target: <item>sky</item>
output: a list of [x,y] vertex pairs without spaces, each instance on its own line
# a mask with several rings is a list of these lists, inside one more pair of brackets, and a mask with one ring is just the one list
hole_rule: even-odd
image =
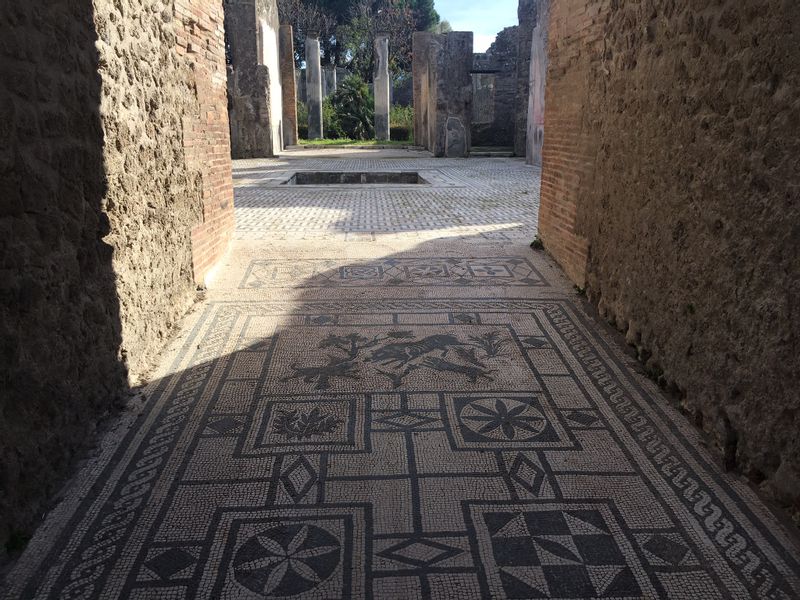
[[519,0],[435,0],[435,8],[443,20],[449,21],[455,31],[474,31],[474,52],[484,52],[493,43],[497,34],[506,27],[518,25],[517,9]]

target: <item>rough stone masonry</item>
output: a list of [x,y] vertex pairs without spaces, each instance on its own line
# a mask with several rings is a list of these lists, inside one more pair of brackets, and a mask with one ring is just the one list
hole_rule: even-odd
[[432,152],[435,157],[465,157],[469,155],[471,144],[472,90],[473,34],[469,32],[452,32],[444,34],[415,33],[413,40],[413,65],[415,118],[415,131],[417,143]]
[[0,4],[4,43],[0,44],[0,273],[0,556],[19,547],[72,463],[89,442],[100,419],[114,409],[117,398],[147,371],[175,322],[194,300],[194,292],[225,248],[234,224],[225,82],[223,18],[221,2],[192,0],[158,3],[156,11],[136,0],[87,2],[8,2]]
[[685,413],[713,437],[729,468],[737,468],[800,518],[800,400],[797,375],[800,371],[800,205],[798,198],[800,163],[800,5],[794,2],[680,1],[667,3],[554,0],[551,7],[540,234],[548,250],[637,349],[649,372],[676,394]]

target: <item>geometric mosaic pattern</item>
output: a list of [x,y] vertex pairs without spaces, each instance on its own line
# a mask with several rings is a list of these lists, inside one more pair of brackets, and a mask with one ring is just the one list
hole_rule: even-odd
[[[444,598],[793,599],[800,597],[800,555],[789,536],[746,486],[722,472],[700,445],[700,437],[574,302],[568,287],[551,280],[546,259],[519,243],[481,239],[472,247],[455,246],[447,266],[514,265],[538,283],[518,285],[503,277],[481,285],[437,285],[435,275],[361,287],[342,284],[342,269],[350,265],[393,265],[401,270],[435,264],[439,259],[366,251],[359,257],[342,248],[337,258],[307,259],[315,266],[293,282],[292,296],[273,295],[269,282],[279,263],[236,247],[231,288],[211,293],[160,376],[148,386],[146,407],[122,438],[110,441],[78,479],[31,544],[4,587],[6,598],[256,599]],[[492,161],[476,161],[469,169],[490,171]],[[445,256],[439,241],[430,256]],[[261,289],[238,285],[263,280]],[[525,168],[506,160],[503,169]]]
[[412,286],[418,285],[435,286],[546,286],[547,284],[529,261],[521,257],[490,257],[478,259],[446,258],[394,258],[368,263],[337,266],[335,261],[257,260],[252,262],[240,287],[246,289],[278,287],[331,287]]

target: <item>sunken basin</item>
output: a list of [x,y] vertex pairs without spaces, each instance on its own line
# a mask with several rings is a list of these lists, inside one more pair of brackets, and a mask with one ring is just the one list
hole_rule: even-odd
[[287,181],[285,185],[374,185],[379,184],[402,185],[417,185],[429,183],[418,172],[405,171],[401,172],[297,172]]

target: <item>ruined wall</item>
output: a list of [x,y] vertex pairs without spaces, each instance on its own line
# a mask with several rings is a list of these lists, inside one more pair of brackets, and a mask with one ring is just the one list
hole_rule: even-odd
[[193,300],[196,268],[210,250],[193,242],[193,233],[205,227],[210,241],[221,235],[203,214],[232,213],[230,167],[209,162],[213,156],[228,156],[227,120],[221,137],[210,110],[220,99],[224,118],[224,51],[214,41],[222,38],[220,3],[209,0],[159,4],[159,12],[134,0],[76,0],[68,3],[35,2],[3,3],[0,10],[3,39],[0,48],[0,200],[0,555],[17,547],[76,458],[91,441],[99,420],[114,409],[128,382],[144,375],[178,319]]
[[[797,199],[800,168],[800,75],[796,67],[800,59],[799,4],[775,1],[743,3],[730,0],[717,2],[625,3],[554,0],[551,12],[542,194],[541,233],[546,247],[567,267],[576,282],[586,282],[589,296],[638,349],[650,372],[681,396],[682,405],[694,421],[712,434],[729,467],[737,467],[780,502],[800,513],[800,401],[796,386],[800,363],[800,209]],[[589,248],[582,265],[572,261],[571,248]]]
[[230,131],[228,117],[227,82],[225,60],[224,14],[221,0],[176,0],[173,9],[175,21],[174,26],[177,37],[177,52],[181,65],[187,70],[189,107],[183,118],[183,143],[187,167],[201,186],[201,206],[200,219],[193,227],[191,237],[194,283],[198,286],[206,284],[213,275],[213,270],[229,247],[235,225],[234,216]]
[[415,33],[413,41],[413,64],[415,116],[415,142],[431,151],[435,157],[467,157],[471,146],[472,90],[473,34],[469,32],[453,32],[444,34]]
[[542,152],[544,133],[545,96],[547,67],[548,63],[547,47],[549,20],[549,6],[550,0],[542,0],[538,6],[537,22],[533,30],[530,66],[526,143],[526,164],[542,166]]
[[92,430],[94,418],[108,409],[124,385],[125,373],[119,358],[121,327],[112,266],[112,248],[108,245],[109,219],[101,210],[106,187],[103,175],[103,136],[99,111],[101,91],[91,3],[8,2],[0,5],[3,41],[0,45],[0,206],[0,563],[6,550],[15,551],[56,482]]
[[276,0],[224,0],[225,26],[229,47],[230,64],[228,70],[229,115],[232,156],[237,159],[248,158],[271,157],[282,150],[282,97],[279,58],[279,21]]
[[530,78],[530,64],[532,49],[533,31],[537,22],[538,6],[543,0],[519,0],[518,11],[518,18],[519,22],[518,31],[517,64],[517,87],[516,96],[514,146],[516,155],[522,157],[526,156],[527,144],[528,103]]
[[514,147],[515,131],[517,80],[518,26],[504,29],[486,53],[473,55],[473,76],[472,146]]

